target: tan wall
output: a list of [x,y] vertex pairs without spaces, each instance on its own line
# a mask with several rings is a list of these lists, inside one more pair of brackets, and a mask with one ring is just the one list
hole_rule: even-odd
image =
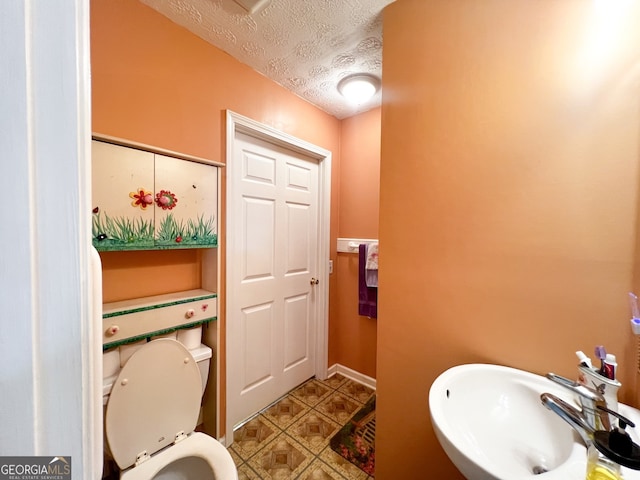
[[428,394],[431,383],[444,369],[466,362],[490,362],[542,373],[549,371],[575,376],[576,349],[591,353],[595,344],[603,344],[618,357],[623,401],[635,401],[635,341],[630,334],[626,295],[635,285],[640,140],[640,2],[550,1],[450,0],[446,1],[400,0],[385,10],[382,127],[380,237],[384,252],[380,259],[380,307],[378,325],[376,479],[461,478],[442,452],[429,423]]
[[[338,204],[340,160],[340,121],[306,102],[137,1],[127,0],[91,0],[92,131],[187,154],[224,161],[225,109],[229,109],[332,151],[331,257],[335,260],[335,249],[338,227]],[[104,270],[104,301],[110,301],[192,288],[200,283],[200,254],[192,252],[115,252],[102,255]],[[335,314],[335,277],[331,277],[330,318]],[[224,259],[224,203],[220,227],[222,255]],[[207,408],[204,427],[211,433],[211,408]],[[222,305],[218,323],[224,339],[224,309]],[[224,345],[217,352],[224,372]],[[220,286],[219,293],[224,299],[224,286]],[[220,195],[225,196],[223,168],[223,189]]]
[[[341,153],[339,231],[338,236],[346,238],[378,238],[380,162],[380,134],[381,110],[377,108],[343,120],[341,128]],[[358,255],[350,253],[338,253],[335,266],[337,291],[335,296],[336,312],[330,323],[330,338],[329,365],[337,363],[374,378],[376,374],[377,320],[358,315]]]

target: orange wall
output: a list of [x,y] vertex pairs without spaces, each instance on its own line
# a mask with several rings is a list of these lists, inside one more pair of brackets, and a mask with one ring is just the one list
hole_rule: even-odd
[[341,131],[341,167],[339,236],[347,238],[378,238],[379,206],[380,158],[381,109],[377,108],[343,120]]
[[163,251],[100,252],[103,272],[103,298],[106,303],[122,300],[202,288],[201,281],[201,256],[199,250],[187,249],[183,250]]
[[91,0],[91,30],[93,131],[133,140],[154,146],[220,161],[224,161],[224,110],[229,109],[328,149],[338,156],[339,121],[291,93],[143,4],[126,0]]
[[400,0],[385,10],[380,209],[380,291],[378,328],[376,478],[382,480],[402,478],[462,478],[446,458],[435,437],[429,420],[428,395],[430,384],[446,368],[468,362],[487,362],[507,365],[539,373],[550,371],[575,377],[575,350],[590,352],[599,343],[618,356],[623,401],[635,401],[635,341],[630,334],[626,293],[640,286],[635,276],[640,144],[640,7],[639,2],[551,1],[448,1]]
[[[340,157],[340,121],[303,100],[139,2],[130,0],[91,0],[92,130],[96,132],[187,154],[223,161],[225,157],[224,134],[225,110],[229,109],[326,149],[332,152],[331,256],[335,260],[335,244],[337,239]],[[138,255],[132,252],[104,254],[104,301],[112,301],[121,298],[162,293],[169,281],[174,290],[188,289],[200,281],[199,256],[172,252],[155,252]],[[330,280],[330,319],[335,315],[335,275]],[[218,326],[224,339],[224,304],[220,308]],[[224,240],[224,199],[218,233]],[[218,350],[224,378],[224,344]],[[222,168],[222,198],[225,199],[225,172]],[[224,285],[220,285],[219,294],[224,299]],[[221,241],[221,254],[224,259],[224,241]],[[209,423],[205,415],[205,426],[210,432]],[[149,275],[155,276],[149,283]]]
[[[224,110],[229,109],[325,148],[333,152],[332,208],[337,211],[339,159],[339,121],[292,94],[139,2],[123,0],[91,0],[91,44],[93,131],[187,154],[224,161]],[[125,272],[112,270],[112,264],[123,265],[125,254],[116,253],[107,256],[105,263],[104,299],[110,301],[148,295],[148,288],[141,288],[140,275],[132,272],[127,283]],[[170,258],[167,262],[175,265],[169,277],[176,291],[189,288],[200,279],[195,275],[198,267],[185,255],[160,252],[155,254]],[[153,254],[139,261],[144,270],[151,270],[157,261]],[[336,237],[338,216],[332,210],[332,238]],[[165,293],[158,284],[158,293]]]
[[[342,121],[341,136],[340,206],[339,237],[350,238],[378,238],[380,162],[380,134],[381,110],[377,108]],[[374,378],[376,374],[377,320],[358,315],[358,256],[350,253],[338,253],[335,268],[337,279],[336,314],[330,323],[330,334],[329,365],[337,363]]]

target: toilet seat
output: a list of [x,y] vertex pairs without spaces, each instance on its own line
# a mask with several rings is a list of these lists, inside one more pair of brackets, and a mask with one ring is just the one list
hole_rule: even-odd
[[[137,464],[132,473],[148,462],[167,464],[169,455],[175,456],[191,447],[198,449],[201,435],[219,444],[216,440],[203,434],[190,435],[196,427],[200,406],[202,391],[200,372],[194,359],[187,349],[175,339],[159,339],[148,343],[134,353],[120,372],[113,385],[107,405],[105,417],[105,432],[112,456],[122,471]],[[152,455],[175,442],[175,445],[158,455],[159,459],[149,459]],[[166,455],[176,448],[173,454]],[[128,478],[137,478],[130,474]]]
[[120,480],[143,480],[156,479],[160,480],[182,478],[196,478],[191,471],[191,477],[185,472],[176,473],[169,471],[162,475],[163,471],[174,462],[195,457],[202,459],[209,465],[205,476],[196,477],[203,480],[208,479],[238,480],[238,476],[236,467],[229,453],[221,443],[204,433],[194,432],[186,439],[174,445],[159,453],[147,461],[122,473]]

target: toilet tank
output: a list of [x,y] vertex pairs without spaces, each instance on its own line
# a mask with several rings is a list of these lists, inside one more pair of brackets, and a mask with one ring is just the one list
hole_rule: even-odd
[[197,363],[199,368],[202,382],[202,394],[204,394],[206,387],[208,379],[210,362],[211,362],[213,352],[211,348],[203,344],[200,345],[200,346],[194,349],[189,350],[192,355]]
[[[200,345],[189,350],[194,359],[197,363],[199,369],[202,382],[202,394],[204,394],[208,379],[210,365],[213,354],[213,350],[209,347],[201,343]],[[112,372],[109,372],[107,377],[103,379],[103,405],[107,404],[113,383],[117,377],[120,367],[120,356],[119,349],[117,348],[112,351],[107,351],[104,355],[115,356],[111,363],[114,363],[114,368]]]

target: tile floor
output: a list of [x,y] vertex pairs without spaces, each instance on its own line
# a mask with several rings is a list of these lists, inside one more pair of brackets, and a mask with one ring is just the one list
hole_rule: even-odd
[[267,408],[234,432],[234,441],[229,450],[238,468],[239,480],[279,480],[290,479],[313,480],[367,480],[373,478],[334,452],[329,445],[330,439],[364,404],[374,394],[374,390],[337,374],[324,381],[312,379],[291,392],[275,404]]

